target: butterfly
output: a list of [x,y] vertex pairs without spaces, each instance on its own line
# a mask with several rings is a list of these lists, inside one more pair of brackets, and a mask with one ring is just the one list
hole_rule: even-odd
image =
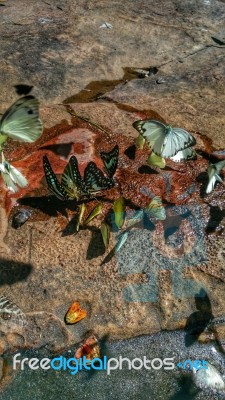
[[148,158],[148,163],[151,165],[161,168],[165,168],[166,164],[165,159],[160,156],[156,155],[153,151]]
[[61,200],[65,200],[74,199],[79,200],[81,196],[88,196],[89,192],[80,174],[76,157],[72,156],[69,161],[65,168],[61,179],[61,183],[60,183],[51,167],[47,156],[43,156],[43,165],[46,179],[49,189]]
[[96,358],[100,359],[100,346],[99,346],[97,338],[93,335],[89,337],[88,337],[83,344],[79,347],[74,356],[77,359],[82,359],[84,356],[85,358],[85,363],[88,364],[93,360]]
[[158,121],[153,120],[149,120],[143,121],[140,120],[133,123],[133,127],[146,139],[150,146],[153,150],[155,154],[165,158],[172,157],[180,151],[192,146],[196,144],[195,138],[189,133],[183,129],[179,128],[172,128],[171,126],[167,126],[162,123]]
[[178,151],[175,156],[169,158],[175,162],[179,162],[183,160],[193,160],[197,158],[196,152],[190,147],[187,148],[183,150]]
[[9,138],[20,141],[28,142],[30,143],[36,141],[41,135],[43,130],[43,126],[41,121],[39,117],[39,101],[35,97],[31,96],[26,96],[17,100],[4,114],[1,119],[0,124],[0,142],[1,144]]
[[159,196],[155,196],[151,201],[144,211],[146,212],[148,216],[153,217],[158,220],[165,220],[166,218],[165,208],[163,207],[161,198]]
[[110,230],[109,226],[106,222],[102,222],[100,230],[101,230],[101,231],[103,242],[104,243],[106,250],[109,244],[110,236]]
[[62,175],[61,182],[62,187],[64,188],[70,198],[74,199],[74,198],[78,200],[81,196],[85,195],[89,195],[89,192],[82,178],[79,170],[77,158],[75,156],[71,156],[69,161],[64,170],[64,171]]
[[25,315],[17,305],[13,303],[10,299],[5,296],[1,296],[0,299],[0,324],[4,322],[10,324],[14,324],[18,325],[23,326],[27,323]]
[[105,169],[107,174],[109,178],[112,178],[114,175],[116,171],[118,162],[119,149],[118,145],[115,145],[115,146],[111,151],[107,152],[100,152],[100,156],[104,164]]
[[220,183],[224,184],[223,180],[222,179],[219,175],[221,169],[225,167],[225,159],[214,164],[209,165],[207,172],[208,172],[209,181],[206,190],[206,194],[211,193],[214,188],[216,181],[220,182]]
[[117,236],[117,241],[114,249],[115,253],[117,253],[125,243],[126,242],[128,238],[129,232],[130,231],[126,230],[122,232]]
[[21,172],[9,163],[4,157],[3,152],[2,153],[2,163],[0,163],[0,169],[3,179],[4,182],[8,190],[9,190],[14,193],[18,191],[18,187],[23,187],[21,188],[27,187],[28,183],[27,179],[23,176]]
[[61,200],[63,200],[62,201],[70,199],[66,191],[62,185],[57,178],[51,166],[47,156],[43,156],[43,166],[45,174],[45,176],[49,190]]
[[78,302],[74,302],[66,313],[65,320],[67,324],[74,324],[85,318],[87,315],[87,314],[86,310],[82,309],[79,303]]
[[121,229],[123,225],[125,217],[125,211],[126,207],[125,200],[123,197],[119,197],[114,203],[113,208],[114,213],[113,214],[113,221],[118,229]]
[[101,202],[97,204],[91,211],[87,217],[84,223],[86,225],[90,223],[94,218],[100,214],[103,208],[103,202],[102,204]]
[[107,189],[112,188],[115,184],[112,178],[106,177],[104,175],[102,171],[98,168],[94,162],[89,162],[85,169],[84,174],[84,181],[86,186],[89,191],[89,192],[94,193],[103,190]]

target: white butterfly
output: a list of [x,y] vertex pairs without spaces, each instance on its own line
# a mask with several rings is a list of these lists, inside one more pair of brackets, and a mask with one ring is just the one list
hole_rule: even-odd
[[190,147],[188,148],[187,148],[178,152],[175,156],[169,158],[175,162],[179,162],[183,160],[197,159],[196,152]]
[[0,324],[9,325],[9,326],[13,324],[23,326],[27,324],[26,316],[25,315],[18,306],[5,296],[3,295],[1,296],[0,297]]
[[190,147],[196,144],[195,138],[189,133],[183,129],[179,128],[172,128],[171,126],[167,126],[158,121],[152,120],[140,121],[142,120],[133,122],[133,127],[146,139],[149,145],[153,150],[155,154],[165,158],[172,157],[180,151]]
[[32,96],[26,96],[17,100],[4,114],[0,122],[0,145],[6,141],[8,137],[20,141],[28,142],[30,143],[36,141],[41,135],[43,130],[43,126],[41,121],[39,118],[39,101]]
[[201,388],[208,388],[222,390],[225,388],[225,385],[221,375],[217,370],[215,367],[208,363],[207,365],[207,369],[203,368],[196,370],[198,371],[194,370],[194,379],[197,386]]
[[14,193],[18,191],[18,186],[21,187],[25,187],[29,184],[28,183],[27,179],[21,174],[21,172],[14,167],[6,160],[5,159],[3,153],[2,154],[2,163],[0,163],[0,170],[5,184],[8,190],[9,190]]
[[208,168],[207,172],[208,172],[209,181],[206,190],[206,194],[211,193],[214,188],[216,181],[219,181],[220,183],[224,183],[219,174],[221,170],[225,165],[225,159],[214,164],[211,164]]

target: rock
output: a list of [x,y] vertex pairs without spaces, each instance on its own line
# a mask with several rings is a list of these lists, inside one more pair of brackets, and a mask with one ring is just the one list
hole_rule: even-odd
[[[224,286],[223,261],[218,256],[224,245],[223,237],[214,232],[209,235],[204,234],[210,214],[210,203],[223,207],[224,188],[221,184],[206,198],[201,194],[203,182],[195,179],[207,169],[208,162],[202,155],[196,160],[185,163],[168,163],[168,170],[149,171],[141,168],[146,164],[149,149],[136,150],[134,160],[127,151],[134,143],[137,132],[131,127],[134,120],[147,117],[156,118],[152,110],[145,114],[129,107],[124,110],[115,105],[97,104],[86,104],[68,108],[69,113],[61,106],[45,109],[42,118],[49,121],[39,146],[35,143],[32,148],[15,144],[9,146],[7,153],[12,162],[24,172],[30,184],[16,195],[7,193],[5,199],[9,216],[14,214],[15,210],[28,206],[32,213],[28,222],[16,230],[9,225],[5,242],[12,252],[3,262],[7,263],[9,274],[12,261],[27,268],[26,281],[20,278],[19,269],[11,289],[10,297],[17,301],[23,311],[29,313],[41,311],[41,333],[25,334],[27,346],[36,347],[49,344],[50,348],[61,347],[81,340],[86,331],[93,328],[98,336],[109,335],[113,338],[121,338],[154,332],[164,329],[176,329],[184,326],[185,321],[194,310],[194,297],[201,287],[205,287],[213,307],[215,317],[224,309]],[[77,154],[81,174],[90,160],[95,161],[99,167],[103,168],[99,153],[111,149],[116,142],[119,146],[120,152],[116,178],[120,184],[120,194],[116,186],[104,193],[104,205],[102,214],[74,236],[66,227],[76,211],[76,203],[72,201],[64,203],[50,195],[43,178],[42,155],[47,154],[54,170],[58,175],[62,172],[71,154]],[[109,210],[113,201],[121,195],[136,207],[146,207],[152,194],[177,205],[167,208],[167,220],[156,223],[152,230],[140,237],[141,229],[130,237],[115,257],[112,252],[114,244],[112,235],[109,249],[104,253],[99,230],[101,221]],[[87,312],[87,317],[75,326],[64,327],[64,315],[73,301],[78,301]],[[204,154],[211,153],[214,149],[208,140],[200,135],[194,134],[197,140],[197,147]],[[54,127],[54,112],[58,120],[68,118]],[[87,203],[87,212],[96,204],[94,200]],[[52,336],[42,332],[47,327],[53,331]],[[53,319],[55,328],[48,324],[49,314]],[[74,112],[89,122],[71,116]],[[218,229],[223,230],[224,226],[221,220]],[[93,125],[104,127],[104,132]],[[18,152],[21,160],[16,161]],[[194,183],[192,190],[187,189]],[[176,230],[170,231],[176,224]],[[143,253],[140,259],[140,247]]]
[[202,368],[195,372],[194,374],[194,378],[196,386],[202,388],[208,388],[220,390],[224,390],[225,386],[225,384],[223,380],[221,375],[214,366],[208,363],[207,368],[207,369]]

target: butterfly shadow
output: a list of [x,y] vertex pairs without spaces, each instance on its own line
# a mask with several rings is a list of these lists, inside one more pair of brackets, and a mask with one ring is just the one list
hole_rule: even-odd
[[16,93],[20,96],[22,95],[23,96],[27,95],[32,91],[33,87],[33,86],[28,85],[24,84],[18,84],[13,87],[16,89]]
[[178,391],[168,398],[168,400],[194,400],[194,399],[201,391],[201,389],[195,387],[192,375],[189,374],[183,375],[176,379],[179,387]]
[[72,149],[73,143],[71,142],[67,143],[65,143],[49,145],[40,147],[39,150],[49,150],[56,154],[57,155],[64,157],[66,159],[67,159]]
[[149,166],[147,165],[143,165],[138,168],[138,172],[141,174],[159,174],[158,172]]
[[86,257],[87,260],[91,260],[98,257],[103,255],[105,252],[105,246],[103,242],[102,235],[100,229],[93,227],[86,227],[92,232],[92,236],[88,246]]
[[[166,240],[171,236],[179,231],[181,224],[183,220],[188,218],[191,214],[191,212],[192,211],[188,210],[182,214],[172,215],[167,215],[167,217],[166,219],[162,221],[162,223],[164,230],[164,239]],[[169,209],[170,207],[171,206],[167,206],[166,209]]]
[[200,183],[201,184],[200,191],[200,197],[203,198],[206,196],[206,191],[208,183],[208,174],[205,170],[205,172],[201,172],[196,178],[196,181]]
[[205,329],[213,319],[214,317],[212,313],[211,303],[209,298],[205,290],[206,289],[201,288],[199,292],[195,294],[195,301],[196,307],[198,311],[196,311],[189,316],[186,322],[185,329],[186,332],[185,337],[185,343],[186,347],[189,347],[197,341],[200,335]]
[[221,210],[218,206],[214,206],[210,205],[210,216],[209,220],[207,224],[206,231],[207,234],[214,232],[219,225],[222,220],[225,216],[225,210]]
[[132,145],[128,147],[124,152],[125,155],[131,160],[135,160],[136,151],[137,149],[135,145]]
[[201,150],[197,150],[196,153],[201,156],[205,159],[209,161],[211,163],[215,163],[221,160],[219,158],[212,154],[208,154],[208,153]]
[[67,214],[66,209],[68,209],[72,211],[76,211],[79,203],[74,201],[69,200],[67,201],[63,201],[59,200],[56,196],[52,195],[48,196],[32,197],[24,197],[18,200],[19,205],[27,206],[39,210],[45,214],[51,217],[56,217],[59,213],[66,217],[67,217]]
[[0,258],[0,286],[7,285],[11,285],[17,282],[21,281],[25,281],[27,278],[31,273],[33,268],[31,264],[27,263],[19,262],[2,258]]

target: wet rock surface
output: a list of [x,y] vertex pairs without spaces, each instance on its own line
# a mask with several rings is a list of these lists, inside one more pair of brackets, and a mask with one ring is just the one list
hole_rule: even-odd
[[[6,152],[8,158],[25,173],[30,183],[29,187],[14,195],[2,190],[4,194],[2,205],[7,212],[5,223],[9,220],[7,232],[3,240],[8,249],[8,254],[2,248],[2,294],[10,292],[10,296],[25,313],[40,312],[45,323],[39,326],[41,340],[32,334],[33,328],[24,331],[24,342],[17,345],[23,347],[48,345],[52,348],[52,342],[57,341],[60,349],[80,340],[90,328],[99,336],[107,335],[112,339],[150,333],[165,329],[184,328],[187,318],[196,310],[195,299],[202,287],[210,300],[214,318],[224,313],[224,272],[223,268],[224,234],[223,217],[207,233],[212,207],[217,207],[223,214],[224,186],[219,184],[211,195],[204,195],[205,179],[198,179],[207,169],[209,155],[214,149],[209,139],[202,135],[193,133],[197,141],[198,159],[183,163],[169,162],[165,170],[149,167],[146,162],[150,150],[146,148],[132,152],[137,134],[131,123],[140,118],[156,118],[153,110],[141,112],[129,107],[120,108],[113,104],[84,104],[75,106],[71,105],[65,114],[65,106],[56,106],[43,110],[43,121],[47,120],[49,125],[42,138],[33,147],[33,151],[23,146],[10,145]],[[75,201],[62,202],[49,193],[44,177],[42,155],[47,154],[55,172],[61,174],[71,154],[76,154],[82,175],[86,164],[92,159],[103,170],[102,162],[99,155],[102,150],[109,151],[115,144],[119,144],[120,154],[116,176],[117,186],[100,194],[104,206],[102,212],[88,227],[83,226],[76,234],[74,218],[79,209]],[[153,195],[160,195],[166,207],[167,220],[154,222],[147,230],[144,225],[134,229],[122,249],[114,255],[115,237],[112,233],[109,249],[105,251],[99,228],[102,220],[111,209],[113,203],[121,194],[126,200],[128,211],[146,207]],[[86,318],[73,326],[66,326],[64,320],[65,313],[73,301],[78,301],[88,314]],[[24,224],[16,229],[12,226],[13,216],[27,209],[30,217]],[[59,318],[57,328],[52,328],[52,333],[46,336],[46,328],[51,325],[51,318]],[[95,198],[86,202],[88,212],[98,202]],[[62,122],[54,127],[50,125],[55,113]]]
[[[145,107],[150,106],[172,124],[184,126],[188,129],[202,132],[212,137],[217,145],[221,147],[222,133],[224,126],[224,25],[225,5],[223,1],[199,0],[194,2],[166,1],[158,3],[146,0],[141,3],[137,1],[127,2],[114,1],[109,3],[103,0],[97,4],[92,1],[81,1],[75,4],[70,0],[64,2],[24,0],[19,4],[14,0],[1,3],[2,22],[0,29],[2,61],[1,72],[1,111],[10,105],[15,98],[14,85],[26,84],[34,87],[33,93],[46,103],[79,102],[91,101],[100,98],[121,103],[134,103]],[[112,29],[99,27],[106,22],[112,24]],[[147,70],[148,77],[143,79],[142,69]],[[24,89],[19,87],[20,94]]]
[[[0,343],[2,353],[13,349],[47,345],[52,349],[66,347],[81,340],[86,331],[91,329],[100,336],[107,335],[112,339],[151,333],[165,329],[184,328],[188,317],[196,311],[195,295],[203,286],[210,300],[213,318],[224,314],[224,201],[225,189],[219,184],[213,194],[202,196],[206,178],[204,174],[213,151],[224,149],[224,26],[225,2],[190,2],[168,1],[157,4],[151,1],[137,2],[91,2],[40,2],[11,0],[0,5],[2,18],[0,41],[3,61],[0,68],[1,94],[1,113],[17,98],[13,86],[21,83],[35,87],[32,93],[42,100],[41,114],[46,129],[40,140],[31,145],[9,143],[5,153],[8,159],[25,174],[30,183],[30,187],[11,197],[1,188],[1,261],[0,294],[8,294],[23,311],[34,317],[24,332],[4,333]],[[92,159],[102,168],[99,152],[111,150],[115,143],[119,143],[120,153],[118,170],[116,176],[120,186],[104,193],[104,211],[94,223],[74,236],[74,224],[67,225],[78,209],[74,201],[64,204],[49,194],[43,175],[42,156],[47,154],[56,173],[61,174],[71,154],[76,154],[82,174],[87,163]],[[113,201],[121,194],[137,207],[146,207],[152,194],[161,196],[167,207],[167,222],[157,222],[154,231],[142,237],[141,248],[146,256],[146,263],[139,262],[131,269],[129,256],[137,257],[140,244],[138,237],[133,237],[117,256],[113,256],[113,240],[105,253],[98,227],[102,218],[109,211]],[[132,152],[137,133],[131,126],[136,119],[152,118],[185,128],[194,134],[197,140],[198,160],[179,164],[169,163],[166,170],[154,170],[146,166],[148,150]],[[79,301],[88,314],[87,318],[73,326],[65,326],[64,315],[73,301]],[[11,226],[14,213],[26,208],[31,214],[26,223],[16,229]],[[105,22],[112,23],[112,29],[99,27]],[[71,103],[69,107],[57,103]],[[194,217],[187,216],[190,209]],[[40,330],[33,329],[35,323]]]

